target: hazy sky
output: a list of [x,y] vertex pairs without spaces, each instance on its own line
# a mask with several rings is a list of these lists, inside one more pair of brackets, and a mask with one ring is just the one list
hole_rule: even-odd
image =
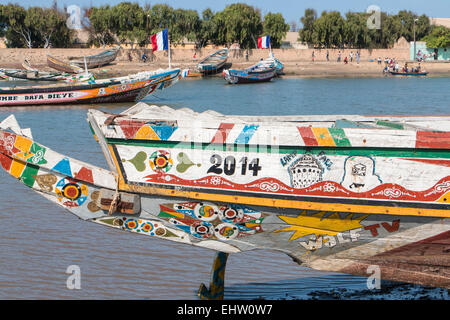
[[[281,12],[287,22],[295,21],[298,23],[306,8],[315,8],[319,15],[324,10],[338,10],[343,14],[349,11],[365,11],[371,5],[377,5],[383,11],[390,13],[395,13],[403,9],[410,10],[418,14],[425,14],[431,17],[450,17],[450,0],[239,0],[154,0],[127,0],[130,2],[137,2],[142,5],[147,3],[151,5],[159,3],[164,3],[176,8],[193,9],[200,12],[209,7],[214,11],[224,10],[225,6],[232,3],[241,2],[254,6],[260,9],[263,15],[268,12]],[[106,4],[114,5],[124,1],[118,0],[57,0],[59,7],[77,5],[81,7],[93,5],[98,6]],[[51,6],[53,0],[0,0],[0,4],[13,3],[18,3],[24,6],[35,6],[37,5],[47,7]]]

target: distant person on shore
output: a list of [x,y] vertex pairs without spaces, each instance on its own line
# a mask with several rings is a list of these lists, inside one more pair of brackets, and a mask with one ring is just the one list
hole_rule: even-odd
[[348,60],[347,55],[344,59],[344,64],[348,64]]
[[197,60],[196,53],[197,52],[194,52],[193,59],[194,64]]
[[326,56],[326,60],[329,61],[329,52],[327,49]]
[[400,69],[398,62],[397,62],[395,66],[395,71],[398,72],[399,72],[399,67]]
[[142,56],[142,60],[145,64],[148,58],[145,52],[144,52]]
[[353,62],[353,53],[351,50],[350,55],[350,62]]
[[312,52],[312,62],[314,62],[315,58],[315,54],[313,50]]
[[378,61],[377,59],[378,64],[381,64],[382,60],[381,57],[378,57]]
[[360,54],[358,50],[356,53],[356,61],[359,65],[360,59]]
[[340,62],[341,60],[341,53],[339,50],[338,55],[337,62]]
[[247,62],[248,60],[248,50],[246,50],[245,58]]

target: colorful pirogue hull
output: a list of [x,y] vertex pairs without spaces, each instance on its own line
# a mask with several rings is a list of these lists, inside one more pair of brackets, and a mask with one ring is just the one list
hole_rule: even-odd
[[206,74],[210,74],[217,73],[219,69],[223,67],[227,60],[228,56],[228,49],[224,48],[225,49],[220,49],[208,56],[202,60],[197,64],[197,69],[198,69],[200,73]]
[[312,116],[286,117],[228,117],[209,112],[199,114],[187,109],[177,110],[140,103],[120,114],[114,115],[97,110],[88,110],[88,120],[110,167],[109,171],[61,155],[33,141],[28,131],[21,129],[12,116],[0,124],[1,129],[12,128],[14,132],[0,131],[0,163],[5,170],[48,199],[60,205],[83,219],[114,228],[230,253],[259,249],[272,249],[284,252],[303,265],[317,269],[367,276],[372,275],[374,265],[380,268],[382,278],[450,288],[450,210],[450,116],[418,117]]
[[223,73],[224,78],[228,83],[232,84],[249,83],[268,82],[277,75],[275,68],[272,67],[260,72],[249,72],[245,70],[238,70],[232,69],[224,70]]
[[178,81],[180,73],[180,69],[171,69],[167,70],[160,70],[152,72],[142,72],[137,74],[124,77],[91,81],[88,83],[77,83],[42,86],[17,87],[9,89],[0,89],[0,106],[30,105],[51,104],[79,104],[102,103],[129,102],[138,101],[159,89],[167,88]]

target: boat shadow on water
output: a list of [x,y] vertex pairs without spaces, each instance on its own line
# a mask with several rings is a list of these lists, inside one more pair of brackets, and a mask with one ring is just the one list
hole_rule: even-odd
[[225,287],[224,299],[229,300],[251,300],[255,299],[266,300],[425,300],[448,300],[450,296],[446,289],[428,287],[406,283],[381,280],[380,289],[368,289],[367,284],[367,278],[342,274],[333,274],[331,275],[316,277],[303,277],[295,279],[257,283],[236,284]]

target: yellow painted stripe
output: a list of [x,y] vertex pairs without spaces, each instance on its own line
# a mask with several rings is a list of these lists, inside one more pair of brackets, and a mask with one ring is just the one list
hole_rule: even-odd
[[149,140],[160,140],[159,136],[157,135],[153,129],[149,126],[143,126],[137,131],[134,138],[136,139]]
[[217,194],[211,194],[203,192],[197,192],[176,190],[145,186],[132,186],[125,184],[120,184],[119,187],[124,190],[134,192],[172,197],[178,197],[191,199],[206,200],[214,202],[235,203],[258,206],[263,206],[279,208],[286,208],[306,210],[312,210],[332,212],[357,213],[410,216],[439,217],[450,218],[450,210],[440,209],[414,208],[379,206],[333,203],[326,203],[279,199],[229,195]]
[[13,161],[10,170],[10,174],[15,177],[19,179],[24,170],[26,165],[25,164],[24,162],[13,159]]
[[327,128],[312,128],[312,130],[317,141],[320,147],[321,146],[336,146],[336,145],[332,137]]

